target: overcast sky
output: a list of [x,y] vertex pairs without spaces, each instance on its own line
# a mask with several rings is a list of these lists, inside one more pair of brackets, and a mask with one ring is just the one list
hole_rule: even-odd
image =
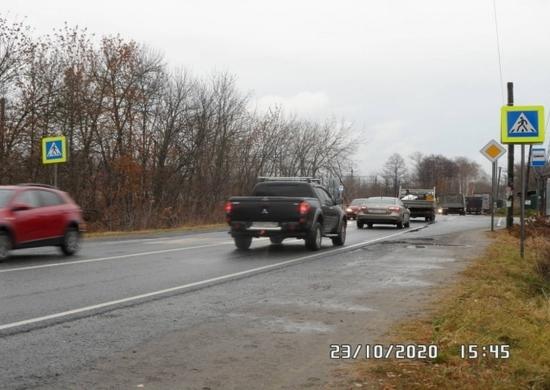
[[[418,150],[425,154],[440,153],[450,157],[463,155],[476,160],[489,172],[489,166],[478,150],[492,138],[499,140],[499,109],[503,102],[499,71],[493,0],[364,0],[360,1],[280,0],[182,0],[176,1],[106,0],[26,0],[3,2],[0,11],[10,19],[25,20],[38,34],[47,33],[65,23],[86,27],[98,36],[119,33],[125,37],[144,43],[163,52],[170,66],[187,68],[200,77],[216,71],[227,71],[236,75],[240,89],[252,95],[252,105],[261,109],[272,103],[282,103],[287,111],[312,119],[335,117],[350,122],[362,143],[356,156],[360,174],[377,173],[390,153],[399,152],[405,157]],[[550,0],[496,0],[502,55],[503,81],[515,81],[516,104],[541,104],[550,109]]]

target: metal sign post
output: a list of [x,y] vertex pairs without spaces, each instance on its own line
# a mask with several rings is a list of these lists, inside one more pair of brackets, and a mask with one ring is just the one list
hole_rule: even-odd
[[[545,214],[543,205],[545,200],[545,196],[544,177],[542,173],[547,161],[546,154],[546,148],[542,147],[532,147],[530,155],[529,167],[532,167],[535,175],[537,192],[538,210],[539,215],[543,215]],[[529,178],[528,176],[527,180],[528,182]]]
[[46,137],[42,138],[42,164],[53,164],[54,186],[57,187],[58,185],[58,164],[63,163],[67,161],[67,150],[66,137],[62,136],[58,136],[54,137]]
[[506,152],[506,149],[494,140],[489,141],[480,151],[492,164],[492,180],[490,205],[491,215],[491,231],[494,231],[494,222],[495,204],[496,202],[495,195],[497,164],[498,159]]
[[522,258],[524,257],[525,225],[525,194],[526,190],[525,159],[525,144],[539,144],[544,142],[545,131],[544,126],[544,108],[541,106],[503,106],[501,109],[501,142],[507,144],[517,144],[521,145],[521,155],[520,178],[521,185],[520,198],[520,254]]
[[497,162],[493,161],[492,167],[493,166],[491,179],[491,231],[494,232],[495,230],[495,208],[496,198],[495,194],[496,190],[496,186],[497,166]]

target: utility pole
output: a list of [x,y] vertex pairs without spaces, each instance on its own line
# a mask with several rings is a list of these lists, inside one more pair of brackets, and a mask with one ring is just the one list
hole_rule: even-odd
[[544,214],[546,206],[546,187],[545,178],[542,172],[536,173],[535,171],[535,173],[537,180],[537,191],[539,195],[538,197],[539,203],[538,207],[539,209],[539,215],[544,216]]
[[[515,144],[508,144],[508,168],[507,166],[508,173],[508,179],[509,195],[507,201],[507,210],[506,227],[510,229],[513,225],[513,218],[514,196],[514,150]],[[514,104],[513,83],[508,81],[507,86],[507,106],[513,106]]]

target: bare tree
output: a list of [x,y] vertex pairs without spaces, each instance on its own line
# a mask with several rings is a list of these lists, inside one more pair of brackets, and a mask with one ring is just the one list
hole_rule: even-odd
[[457,167],[458,192],[467,194],[471,188],[470,183],[474,182],[478,178],[480,174],[481,168],[479,164],[465,157],[458,157],[454,159],[454,161]]
[[406,178],[408,173],[405,161],[401,155],[397,153],[394,153],[387,159],[383,168],[382,172],[382,176],[386,182],[386,185],[391,187],[390,192],[392,196],[398,196],[398,191],[401,184]]
[[59,182],[85,209],[92,229],[130,229],[171,226],[188,222],[220,220],[223,200],[230,195],[249,192],[258,175],[307,175],[322,177],[326,183],[339,184],[351,166],[350,155],[355,147],[349,128],[333,120],[322,122],[308,121],[284,114],[282,107],[276,107],[262,115],[247,109],[248,96],[239,91],[234,75],[219,72],[206,79],[198,79],[183,71],[169,71],[162,56],[153,50],[119,36],[110,36],[95,40],[83,29],[65,26],[49,35],[33,39],[29,38],[26,27],[0,19],[0,92],[10,90],[5,119],[0,121],[0,179],[4,184],[24,181],[51,182],[52,170],[40,163],[40,139],[45,135],[62,134],[68,137],[69,161],[59,167]]

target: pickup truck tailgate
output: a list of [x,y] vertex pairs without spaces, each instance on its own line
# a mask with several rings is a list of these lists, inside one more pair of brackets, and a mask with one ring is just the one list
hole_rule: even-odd
[[228,200],[232,203],[232,211],[231,215],[233,221],[248,221],[253,222],[258,221],[287,222],[298,221],[300,217],[298,206],[301,202],[308,199],[306,198],[276,197],[233,197]]

